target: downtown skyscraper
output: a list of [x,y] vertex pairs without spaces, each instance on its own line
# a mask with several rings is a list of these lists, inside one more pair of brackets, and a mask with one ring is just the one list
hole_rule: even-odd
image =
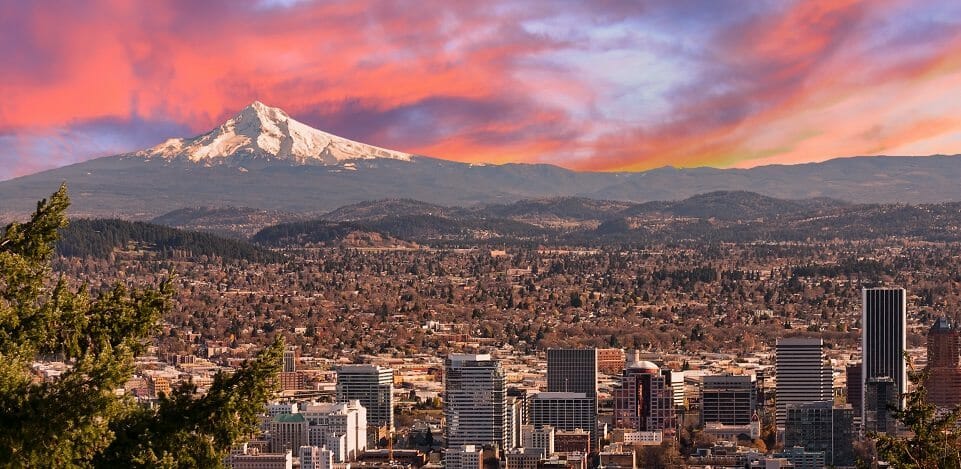
[[961,357],[961,333],[944,316],[936,320],[928,332],[927,341],[927,356],[928,360],[926,369],[928,373],[925,384],[928,392],[928,401],[943,409],[951,409],[961,403]]
[[[596,448],[597,440],[597,396],[598,354],[595,348],[587,349],[548,349],[547,354],[547,392],[556,395],[563,393],[569,397],[569,402],[580,402],[575,406],[577,415],[570,416],[565,422],[578,422],[582,425],[582,429],[591,432],[592,443]],[[567,430],[574,430],[570,426],[561,424],[560,421],[551,423],[544,421],[556,427]],[[580,398],[574,397],[575,394],[583,394]]]
[[[892,393],[896,396],[903,396],[906,390],[907,372],[905,353],[906,345],[906,291],[902,288],[863,288],[862,293],[862,373],[861,378],[866,384],[863,388],[865,393],[869,383],[876,383],[888,378],[894,382]],[[879,404],[862,399],[862,421],[867,412],[882,410],[876,408]],[[901,406],[901,399],[897,398],[897,404]]]
[[358,400],[367,410],[368,426],[373,429],[385,428],[388,433],[394,429],[393,400],[393,386],[394,374],[391,368],[372,365],[347,365],[339,367],[337,371],[336,393],[338,402],[346,402],[352,400]]
[[444,413],[446,421],[446,436],[448,449],[466,445],[492,445],[503,449],[508,447],[508,409],[506,403],[506,377],[499,362],[487,354],[452,354],[445,360],[444,391]]
[[814,402],[833,401],[833,370],[823,351],[823,340],[819,338],[780,338],[776,345],[776,387],[775,391],[776,409],[776,423],[779,428],[783,428],[786,420],[788,407]]

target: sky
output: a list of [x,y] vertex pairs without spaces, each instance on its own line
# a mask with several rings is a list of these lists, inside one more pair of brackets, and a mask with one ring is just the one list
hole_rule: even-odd
[[281,108],[297,120],[338,135],[387,148],[458,161],[550,163],[577,170],[638,171],[664,166],[745,167],[820,161],[841,156],[961,154],[961,0],[770,0],[434,1],[191,0],[146,2],[95,0],[81,2],[0,0],[0,180],[93,158],[151,147],[171,137],[188,137],[209,131],[255,100]]

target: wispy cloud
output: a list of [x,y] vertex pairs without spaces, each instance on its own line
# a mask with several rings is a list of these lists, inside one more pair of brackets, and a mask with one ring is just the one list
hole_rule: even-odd
[[961,64],[961,6],[953,0],[920,3],[895,0],[728,1],[474,2],[235,1],[130,3],[107,0],[56,5],[0,0],[0,95],[0,179],[97,156],[138,149],[169,137],[203,133],[255,99],[280,107],[311,125],[372,144],[462,161],[535,161],[593,170],[642,169],[666,165],[748,166],[762,163],[814,161],[837,156],[889,153],[911,154],[960,152]]

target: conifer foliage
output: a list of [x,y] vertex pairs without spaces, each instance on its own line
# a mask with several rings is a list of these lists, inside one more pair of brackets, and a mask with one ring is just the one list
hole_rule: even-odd
[[[152,408],[143,407],[116,392],[133,373],[133,358],[144,350],[170,300],[172,288],[167,280],[155,288],[134,289],[119,285],[94,295],[85,287],[71,288],[63,277],[55,278],[50,267],[60,229],[67,225],[65,212],[70,203],[65,185],[48,199],[39,202],[29,222],[9,224],[0,236],[0,466],[13,467],[221,467],[231,444],[254,430],[259,412],[274,388],[282,357],[283,345],[279,340],[232,375],[219,374],[207,395],[197,398],[189,385],[179,388]],[[38,379],[30,365],[39,357],[56,357],[70,365],[70,369],[52,381]]]
[[906,431],[901,435],[873,435],[880,459],[887,462],[892,467],[912,469],[961,469],[961,432],[957,426],[961,415],[961,407],[957,407],[946,412],[939,412],[936,406],[927,399],[927,392],[924,383],[927,377],[923,372],[915,376],[916,388],[911,392],[907,393],[904,408],[891,410],[893,416]]

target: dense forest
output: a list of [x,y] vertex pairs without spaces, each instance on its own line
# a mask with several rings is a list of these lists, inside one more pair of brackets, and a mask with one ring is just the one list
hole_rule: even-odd
[[189,256],[194,257],[204,256],[235,260],[243,260],[255,262],[274,262],[280,259],[280,255],[246,242],[225,238],[208,233],[187,231],[141,222],[132,222],[120,220],[90,219],[77,219],[71,221],[68,226],[61,230],[61,238],[57,245],[57,254],[70,257],[107,257],[116,250],[136,250],[152,252],[161,257]]

